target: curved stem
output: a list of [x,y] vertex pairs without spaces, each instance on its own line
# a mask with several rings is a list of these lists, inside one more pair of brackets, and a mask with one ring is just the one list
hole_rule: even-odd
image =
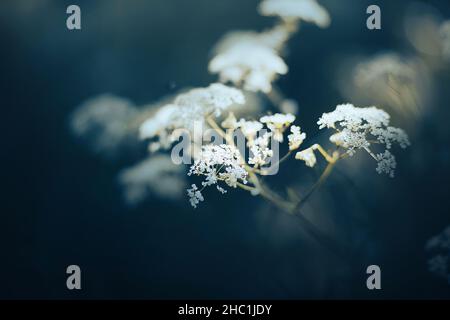
[[292,211],[292,207],[281,201],[281,202],[277,199],[277,195],[273,195],[265,191],[266,192],[261,192],[261,196],[280,209],[284,212],[296,218],[301,222],[300,226],[313,238],[321,245],[327,249],[333,254],[350,264],[352,261],[352,251],[346,244],[339,243],[321,230],[304,216],[299,209],[293,210]]
[[[332,239],[302,215],[300,209],[301,206],[310,196],[329,176],[336,162],[339,158],[339,153],[335,151],[331,157],[320,145],[316,145],[313,147],[320,152],[328,162],[328,164],[321,176],[304,198],[303,198],[296,204],[283,198],[261,183],[256,173],[254,168],[252,168],[244,162],[244,166],[249,176],[249,180],[254,186],[254,187],[242,184],[238,181],[237,186],[242,189],[250,192],[259,191],[259,195],[286,213],[299,219],[303,228],[319,243],[336,255],[344,260],[349,261],[347,252],[350,252],[344,249],[344,246],[339,245]],[[210,116],[207,119],[208,124],[227,140],[227,143],[234,145],[234,141],[229,141],[226,134]],[[288,159],[292,152],[290,151],[278,161],[280,163]]]
[[[292,151],[290,150],[275,164],[271,167],[276,167],[278,166],[289,158],[292,153]],[[262,175],[266,175],[270,174],[270,171],[266,169],[262,169],[257,171],[256,172]]]
[[254,187],[248,186],[242,183],[238,182],[237,181],[237,186],[242,189],[246,191],[252,192],[253,191],[258,190]]
[[336,161],[332,162],[329,162],[325,169],[318,180],[311,188],[302,199],[298,202],[297,203],[294,208],[294,212],[300,209],[301,207],[320,186],[324,183],[331,173],[336,163]]
[[221,129],[214,119],[210,118],[212,117],[210,116],[206,118],[207,123],[215,130],[218,132],[221,137],[228,141],[226,133]]
[[315,150],[318,150],[325,159],[327,162],[332,163],[330,162],[334,162],[338,159],[335,159],[334,155],[332,156],[331,156],[318,144],[316,144],[311,147]]

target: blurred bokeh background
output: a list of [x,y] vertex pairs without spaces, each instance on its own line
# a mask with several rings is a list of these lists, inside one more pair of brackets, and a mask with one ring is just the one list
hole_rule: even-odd
[[[123,150],[118,156],[104,158],[93,154],[70,133],[69,116],[81,103],[97,95],[108,93],[128,99],[138,106],[145,105],[186,87],[205,86],[217,79],[206,70],[212,47],[224,33],[237,29],[261,30],[273,26],[273,19],[257,15],[258,0],[100,0],[54,1],[2,0],[0,4],[0,87],[2,111],[2,221],[0,298],[286,298],[450,298],[450,284],[428,271],[426,241],[450,224],[449,170],[450,158],[449,98],[450,68],[434,38],[436,25],[450,17],[450,3],[440,0],[426,2],[377,0],[382,12],[382,30],[372,32],[366,28],[366,8],[375,1],[325,0],[319,1],[331,13],[332,23],[328,30],[305,24],[289,43],[286,61],[290,69],[277,83],[284,93],[299,103],[298,121],[313,142],[326,138],[315,125],[318,117],[343,102],[381,105],[393,115],[392,124],[407,129],[413,146],[397,155],[398,167],[395,180],[377,175],[373,164],[357,159],[343,163],[305,209],[309,219],[337,244],[345,244],[341,253],[312,237],[299,220],[277,211],[261,200],[239,191],[222,196],[212,192],[205,203],[194,212],[186,199],[170,201],[151,196],[138,206],[126,206],[117,178],[117,173],[146,156],[146,145]],[[391,101],[380,86],[371,92],[353,83],[356,65],[384,54],[395,55],[414,72],[406,72],[410,91],[418,94],[414,101]],[[284,185],[311,181],[320,174],[290,161],[273,181],[281,189]],[[82,268],[82,290],[74,293],[66,289],[66,266],[76,264]],[[382,272],[382,291],[369,291],[366,287],[366,267],[372,264],[380,265]],[[69,31],[66,27],[66,7],[71,4],[80,5],[82,14],[82,31]]]

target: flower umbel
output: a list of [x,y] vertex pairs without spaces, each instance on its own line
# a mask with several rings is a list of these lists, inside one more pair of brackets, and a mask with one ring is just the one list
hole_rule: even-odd
[[273,138],[279,142],[283,142],[283,133],[287,127],[288,128],[295,120],[295,116],[291,114],[284,114],[278,113],[276,114],[267,116],[263,116],[260,120],[261,122],[266,124],[269,129],[273,132]]
[[215,83],[206,88],[202,88],[194,89],[177,97],[172,104],[165,105],[152,117],[146,120],[140,127],[140,135],[141,139],[145,139],[157,137],[158,140],[153,151],[161,148],[168,149],[172,144],[175,138],[173,134],[176,129],[185,129],[192,133],[194,125],[198,124],[203,125],[206,117],[210,115],[219,116],[227,109],[235,104],[242,105],[245,103],[245,98],[242,92],[238,89],[229,87],[219,83]]
[[[202,183],[203,188],[223,182],[229,187],[236,188],[238,183],[247,184],[247,172],[244,167],[240,153],[235,147],[229,145],[224,144],[220,145],[209,145],[203,146],[199,160],[198,158],[191,167],[188,175],[194,175],[206,177],[205,178]],[[201,192],[194,188],[187,192],[191,200],[191,204],[195,207],[199,200],[202,201],[198,196]],[[225,190],[221,187],[217,189],[224,194]]]
[[[393,144],[397,144],[403,149],[410,145],[407,134],[401,129],[389,126],[390,116],[384,111],[375,107],[358,108],[350,104],[343,104],[336,107],[335,111],[328,113],[324,113],[318,122],[319,128],[332,128],[338,132],[330,137],[330,141],[346,150],[347,155],[353,156],[358,149],[364,149],[378,162],[377,173],[386,173],[393,178],[396,165],[395,157],[391,154],[390,150]],[[382,146],[385,150],[381,153],[375,155],[371,150],[372,145]]]
[[259,10],[262,15],[271,16],[278,16],[284,19],[291,20],[302,20],[313,23],[323,28],[328,27],[330,23],[330,17],[326,9],[319,4],[316,0],[265,0],[259,5]]

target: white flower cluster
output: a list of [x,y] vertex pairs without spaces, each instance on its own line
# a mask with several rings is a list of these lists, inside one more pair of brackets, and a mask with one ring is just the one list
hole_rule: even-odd
[[448,20],[443,23],[442,24],[440,28],[440,34],[442,42],[442,53],[445,59],[449,60],[450,62],[450,20]]
[[314,0],[265,0],[259,5],[259,10],[262,15],[269,16],[278,16],[287,20],[301,20],[315,24],[323,28],[328,27],[331,20],[327,10]]
[[[227,134],[231,134],[236,130],[240,130],[247,141],[246,145],[249,151],[249,155],[247,163],[255,169],[262,168],[269,163],[275,152],[271,148],[271,138],[279,142],[283,141],[283,132],[290,127],[290,133],[288,137],[290,151],[298,149],[306,137],[306,134],[301,132],[300,126],[291,126],[296,117],[291,114],[277,114],[264,116],[258,121],[250,121],[243,119],[237,120],[231,111],[228,116],[222,123],[222,127],[228,129]],[[204,200],[202,193],[203,188],[216,184],[217,189],[223,194],[227,191],[217,184],[221,181],[230,187],[236,188],[238,183],[247,184],[247,178],[248,174],[246,166],[245,158],[234,145],[223,144],[221,145],[209,145],[203,146],[200,154],[191,167],[188,175],[205,176],[201,191],[195,184],[187,192],[192,206],[196,207],[198,203]],[[262,129],[270,131],[263,132]],[[263,128],[265,123],[267,128]]]
[[197,204],[204,200],[201,192],[204,188],[215,184],[219,192],[223,193],[227,192],[218,183],[221,181],[225,182],[229,187],[236,188],[238,183],[247,184],[247,172],[244,167],[243,161],[239,152],[235,147],[229,145],[223,144],[221,145],[207,145],[202,147],[202,151],[199,158],[194,163],[191,167],[188,175],[204,176],[205,178],[202,184],[203,188],[200,191],[195,184],[187,191],[190,198],[190,202],[193,207],[197,207]]
[[240,119],[236,124],[236,125],[235,129],[239,128],[248,141],[248,142],[250,146],[253,142],[258,132],[262,129],[263,129],[263,124],[257,121],[248,121],[244,119]]
[[291,114],[284,114],[278,113],[273,115],[264,116],[260,118],[260,122],[266,124],[269,129],[273,132],[273,138],[279,142],[283,142],[283,133],[295,120],[295,116]]
[[129,122],[137,115],[138,111],[129,100],[106,94],[88,100],[75,110],[71,118],[71,128],[73,133],[77,136],[86,141],[94,152],[103,154],[109,156],[113,156],[128,139],[133,132],[129,126]]
[[302,20],[315,23],[323,28],[330,24],[330,18],[326,10],[314,0],[264,0],[259,7],[260,14],[267,16],[278,16],[284,20],[269,30],[259,33],[251,31],[236,31],[228,33],[219,41],[214,50],[214,56],[209,64],[209,72],[219,75],[220,81],[224,83],[230,82],[237,86],[241,86],[248,91],[269,93],[272,89],[272,82],[276,80],[279,75],[283,75],[288,72],[288,68],[281,56],[285,44],[297,29],[297,21]]
[[[291,151],[298,149],[306,137],[306,134],[301,132],[301,128],[292,124],[296,118],[291,114],[282,114],[278,113],[274,115],[263,116],[259,121],[246,121],[241,119],[238,123],[245,137],[248,139],[251,155],[249,159],[249,164],[257,167],[261,167],[267,164],[269,159],[273,156],[274,152],[270,148],[270,141],[273,139],[278,142],[284,142],[283,132],[290,126],[290,134],[288,135],[289,149]],[[270,131],[263,134],[255,139],[256,135],[263,127],[264,123]],[[244,127],[251,124],[252,130],[250,131]],[[245,126],[241,126],[243,122]]]
[[[389,126],[390,116],[384,111],[375,107],[358,108],[350,104],[337,105],[335,111],[323,114],[318,123],[320,129],[327,128],[333,128],[338,132],[330,137],[330,141],[338,146],[347,150],[347,155],[352,156],[358,149],[364,149],[378,162],[377,173],[385,173],[392,177],[394,176],[394,170],[396,166],[395,158],[390,152],[393,143],[397,143],[401,148],[405,148],[410,145],[407,134],[401,129]],[[370,150],[371,144],[383,145],[385,148],[384,152],[376,155]]]
[[140,138],[144,139],[158,137],[158,142],[151,145],[154,151],[160,148],[169,148],[175,137],[171,134],[177,129],[185,129],[191,132],[194,126],[199,124],[203,125],[206,117],[210,115],[219,116],[225,110],[236,104],[243,105],[245,102],[245,98],[242,92],[238,89],[229,87],[219,83],[215,83],[206,88],[202,88],[194,89],[177,97],[172,104],[165,105],[152,117],[146,120],[140,127]]
[[358,64],[355,70],[354,79],[356,83],[363,87],[369,87],[377,84],[378,83],[384,84],[388,81],[396,81],[406,83],[412,82],[416,78],[416,73],[413,64],[409,62],[405,59],[394,53],[387,53],[378,55],[373,58],[369,59]]
[[225,36],[217,45],[215,50],[217,53],[209,63],[209,72],[218,74],[222,83],[230,82],[236,85],[243,85],[244,89],[256,92],[261,91],[267,93],[271,91],[272,87],[271,83],[280,75],[286,74],[289,69],[275,48],[288,37],[280,32],[268,32],[259,34],[254,32],[234,32]]
[[305,165],[312,168],[313,167],[314,167],[317,162],[317,160],[314,152],[316,148],[316,145],[296,153],[295,157],[297,160],[301,160],[305,162]]
[[273,150],[270,149],[270,140],[272,136],[272,133],[266,133],[253,141],[250,147],[251,157],[250,155],[248,163],[256,167],[261,167],[267,164],[268,160],[274,155]]
[[428,267],[429,271],[447,280],[450,285],[450,226],[448,226],[443,232],[438,235],[433,237],[428,241],[426,245],[426,249],[429,253],[433,255],[428,261]]
[[292,151],[298,149],[303,142],[306,137],[306,133],[301,133],[301,128],[298,126],[294,126],[294,125],[290,127],[291,133],[292,134],[288,135],[289,146],[289,150]]
[[389,52],[380,54],[362,59],[357,59],[348,61],[353,65],[350,78],[343,78],[339,80],[341,89],[345,97],[350,100],[363,105],[377,105],[402,116],[403,120],[410,119],[416,119],[424,113],[429,100],[433,83],[429,68],[418,58],[402,56],[396,53]]
[[123,188],[126,202],[131,205],[135,205],[143,201],[151,192],[161,198],[172,200],[179,199],[184,193],[187,184],[184,176],[185,172],[184,168],[173,163],[169,155],[155,155],[129,168],[122,170],[118,176],[118,181]]

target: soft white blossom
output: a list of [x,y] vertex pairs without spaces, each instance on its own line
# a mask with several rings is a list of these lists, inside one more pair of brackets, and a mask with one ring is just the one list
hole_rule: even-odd
[[428,240],[426,245],[426,249],[432,256],[428,261],[428,267],[429,271],[447,280],[450,285],[450,225],[444,231]]
[[450,61],[450,20],[448,20],[443,23],[442,24],[440,28],[440,35],[442,43],[442,53],[444,58]]
[[244,119],[240,119],[238,123],[238,127],[246,138],[248,139],[250,144],[252,143],[258,132],[259,131],[263,128],[263,124],[257,121],[247,121]]
[[118,180],[123,188],[124,196],[127,203],[131,205],[135,205],[143,201],[147,197],[152,194],[164,199],[175,200],[180,198],[183,194],[186,187],[186,182],[184,177],[185,169],[181,166],[175,165],[171,160],[170,155],[155,155],[129,168],[123,169],[118,176]]
[[[203,146],[201,154],[191,167],[188,175],[204,176],[204,179],[202,183],[203,188],[223,182],[230,187],[236,188],[238,183],[247,184],[247,172],[244,167],[242,158],[238,150],[232,146],[223,144],[221,145],[209,145]],[[202,201],[203,197],[199,198],[200,190],[199,192],[196,188],[188,190],[188,194],[190,197],[191,204],[195,207],[198,201]],[[223,193],[222,187],[217,189]]]
[[438,249],[449,250],[449,255],[450,253],[450,226],[447,226],[442,232],[435,236],[434,236],[428,240],[426,245],[426,249],[431,251],[432,250]]
[[392,178],[393,178],[395,173],[394,173],[396,166],[397,166],[395,157],[392,154],[389,150],[385,150],[384,153],[377,154],[375,157],[377,162],[377,166],[376,170],[379,174],[383,174],[383,173],[387,174]]
[[234,32],[227,35],[217,44],[215,50],[216,54],[209,63],[209,72],[218,74],[222,83],[230,82],[236,85],[243,85],[244,89],[251,91],[261,91],[267,93],[271,91],[272,87],[272,82],[280,75],[287,74],[288,68],[276,49],[287,39],[287,35],[275,28],[274,31],[259,33],[253,32]]
[[196,125],[204,126],[205,117],[210,115],[219,116],[232,105],[237,104],[243,105],[245,101],[244,95],[240,90],[223,85],[219,83],[215,83],[206,88],[200,88],[191,90],[178,96],[173,103],[164,106],[152,117],[143,122],[140,128],[140,138],[144,139],[158,137],[157,147],[169,148],[175,138],[171,135],[175,129],[185,129],[192,132]]
[[259,6],[259,10],[262,15],[269,16],[278,16],[284,19],[289,20],[297,19],[316,24],[320,27],[324,28],[329,26],[331,20],[329,14],[326,9],[314,0],[263,0]]
[[314,167],[317,161],[314,151],[314,148],[312,147],[306,149],[296,153],[295,159],[304,161],[307,166],[310,167]]
[[349,78],[343,77],[339,80],[341,89],[344,96],[357,103],[371,105],[375,104],[401,115],[405,119],[416,119],[422,115],[429,106],[430,93],[432,92],[433,82],[430,69],[424,64],[422,60],[412,57],[403,56],[396,53],[387,52],[362,59],[355,59],[348,64],[352,66]]
[[[318,123],[320,129],[327,128],[332,128],[338,131],[330,137],[330,141],[340,147],[346,149],[347,154],[351,156],[359,149],[364,149],[378,162],[377,173],[385,173],[393,177],[396,164],[394,156],[389,151],[394,143],[398,144],[401,148],[405,148],[410,145],[407,134],[401,129],[389,126],[390,116],[384,111],[375,107],[358,108],[350,104],[343,104],[336,107],[335,111],[323,114]],[[384,152],[376,155],[369,149],[373,145],[384,146]]]
[[120,148],[125,142],[129,142],[130,134],[134,134],[135,128],[131,128],[130,124],[139,112],[134,106],[131,101],[110,94],[106,94],[89,99],[76,109],[71,118],[71,128],[73,133],[85,141],[91,148],[94,152],[103,154],[109,156],[115,155]]
[[201,192],[195,184],[192,184],[191,188],[186,190],[189,197],[190,204],[195,208],[197,208],[197,206],[200,202],[204,201],[204,198]]
[[377,81],[383,80],[391,77],[395,77],[399,79],[404,79],[406,80],[414,77],[414,71],[405,61],[402,57],[394,53],[384,53],[386,54],[381,54],[358,64],[355,75],[356,81],[365,84],[373,84]]
[[265,123],[269,129],[273,132],[273,136],[274,140],[281,142],[283,142],[283,133],[287,127],[289,127],[295,120],[295,116],[291,114],[284,114],[278,113],[273,115],[263,116],[260,120],[260,122]]
[[268,160],[273,156],[273,150],[270,149],[269,145],[272,134],[267,132],[261,136],[254,140],[254,141],[250,148],[251,155],[250,155],[248,163],[256,167],[261,167],[267,164]]
[[301,128],[293,125],[290,129],[292,134],[288,135],[289,146],[289,150],[292,151],[298,149],[303,142],[306,137],[306,135],[305,133],[301,133]]

